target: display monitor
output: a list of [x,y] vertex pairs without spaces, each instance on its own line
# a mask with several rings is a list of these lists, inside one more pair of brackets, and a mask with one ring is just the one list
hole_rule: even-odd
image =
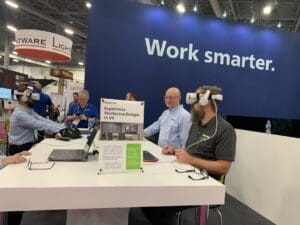
[[12,95],[12,90],[7,88],[1,88],[0,86],[0,99],[11,99]]

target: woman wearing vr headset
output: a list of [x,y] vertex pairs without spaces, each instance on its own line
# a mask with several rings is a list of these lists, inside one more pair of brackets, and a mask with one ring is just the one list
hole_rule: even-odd
[[14,111],[11,117],[9,137],[9,153],[12,155],[21,152],[25,150],[29,150],[35,142],[35,138],[34,131],[45,130],[50,133],[56,133],[56,138],[61,138],[59,131],[65,127],[48,119],[42,117],[33,111],[34,100],[38,100],[39,94],[37,93],[32,93],[32,90],[25,87],[19,87],[14,93],[18,100],[18,105]]
[[[169,146],[163,149],[163,154],[175,154],[177,162],[191,164],[196,170],[203,171],[207,171],[208,174],[218,180],[221,175],[225,175],[229,170],[232,162],[234,161],[236,144],[236,135],[232,126],[219,115],[217,105],[224,98],[221,94],[221,89],[215,86],[202,86],[196,90],[196,93],[187,93],[186,99],[188,104],[191,104],[192,127],[191,126],[185,148],[179,149]],[[176,224],[177,217],[176,213],[190,207],[189,206],[175,207],[149,207],[138,209],[131,209],[129,215],[129,225],[145,224],[160,225],[169,225]],[[201,178],[189,177],[193,180],[197,180],[208,179],[207,175]]]

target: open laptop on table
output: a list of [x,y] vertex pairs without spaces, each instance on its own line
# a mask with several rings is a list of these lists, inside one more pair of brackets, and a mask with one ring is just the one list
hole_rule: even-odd
[[97,133],[99,129],[99,127],[94,127],[92,131],[91,130],[91,134],[88,138],[87,136],[87,142],[84,147],[83,149],[53,149],[48,158],[49,161],[86,161],[88,158],[89,151],[92,145]]

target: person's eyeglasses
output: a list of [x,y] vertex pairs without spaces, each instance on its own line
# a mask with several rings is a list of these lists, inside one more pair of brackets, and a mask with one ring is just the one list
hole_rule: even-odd
[[188,175],[188,179],[189,178],[193,180],[204,180],[209,178],[209,176],[206,170],[204,170],[196,168],[191,169],[187,170],[182,170],[177,168],[176,167],[175,172],[180,173],[192,173]]
[[50,161],[42,162],[32,162],[31,159],[29,159],[27,165],[28,170],[49,170],[53,168],[55,164],[55,162],[48,162]]
[[174,100],[179,97],[177,96],[164,96],[162,97],[166,100]]

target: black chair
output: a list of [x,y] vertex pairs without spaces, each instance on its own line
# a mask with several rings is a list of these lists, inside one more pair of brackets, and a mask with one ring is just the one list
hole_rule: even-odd
[[[217,214],[219,219],[219,225],[223,225],[223,219],[222,212],[220,210],[220,205],[212,205],[210,206],[208,211],[207,216],[208,218],[209,212],[209,210],[214,210]],[[200,216],[199,216],[201,212],[201,207],[190,207],[195,209],[195,218],[200,218]],[[179,211],[177,214],[177,225],[181,225],[182,213],[184,210],[183,211]],[[223,184],[225,184],[225,175],[221,175],[218,181]],[[201,225],[201,221],[199,221],[199,225]]]

